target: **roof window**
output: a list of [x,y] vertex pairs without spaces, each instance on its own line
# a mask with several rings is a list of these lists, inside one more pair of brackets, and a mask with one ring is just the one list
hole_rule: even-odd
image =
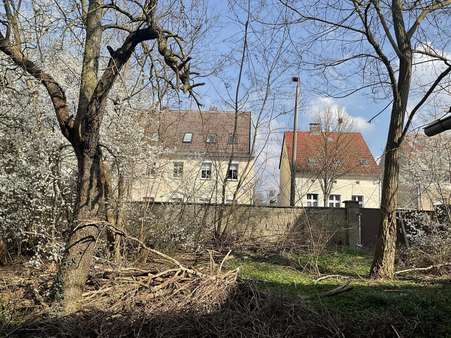
[[206,142],[209,144],[215,144],[217,141],[217,135],[214,133],[209,133],[207,136]]
[[229,133],[228,138],[228,144],[236,144],[238,143],[238,139],[236,134],[234,133]]
[[192,138],[193,134],[188,132],[184,134],[182,142],[185,143],[192,143]]

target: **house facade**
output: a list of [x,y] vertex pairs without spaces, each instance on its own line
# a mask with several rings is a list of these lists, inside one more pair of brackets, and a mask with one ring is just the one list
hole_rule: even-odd
[[149,160],[145,168],[140,169],[146,172],[133,185],[131,194],[132,200],[139,201],[206,203],[225,203],[252,204],[254,193],[254,159],[251,153],[251,112],[224,112],[214,111],[164,110],[159,112],[155,122],[148,126],[145,131],[150,141],[160,148],[160,154],[157,158]]
[[[398,194],[398,206],[402,209],[434,210],[435,206],[444,204],[451,205],[451,138],[449,134],[445,133],[430,138],[418,133],[411,133],[406,135],[403,143],[400,149],[400,178]],[[383,161],[381,161],[381,167],[383,167]]]
[[[357,201],[363,208],[378,208],[380,204],[380,180],[379,169],[362,135],[355,132],[342,132],[322,131],[320,126],[316,123],[311,123],[309,131],[299,131],[296,135],[296,181],[295,205],[309,207],[344,207],[344,201],[351,200]],[[291,172],[291,161],[293,133],[285,131],[282,146],[279,165],[280,172],[279,201],[280,206],[290,206]]]

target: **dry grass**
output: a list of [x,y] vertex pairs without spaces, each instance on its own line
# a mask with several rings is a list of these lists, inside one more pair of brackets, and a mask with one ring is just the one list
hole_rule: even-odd
[[[61,315],[59,307],[48,302],[47,295],[55,271],[54,266],[39,270],[17,266],[12,266],[0,272],[0,334],[16,337],[349,337],[371,336],[376,337],[396,336],[397,332],[404,336],[410,336],[433,331],[420,329],[426,318],[408,315],[404,293],[411,295],[418,294],[418,300],[423,301],[419,294],[431,290],[395,288],[397,292],[387,292],[387,285],[374,288],[354,282],[353,289],[346,293],[320,299],[314,295],[335,288],[335,282],[328,279],[315,284],[312,276],[281,265],[284,262],[264,263],[256,261],[258,268],[253,275],[247,261],[239,263],[243,270],[243,276],[254,277],[246,281],[238,278],[237,258],[231,259],[228,265],[222,255],[211,253],[201,257],[177,256],[177,260],[154,254],[141,264],[117,267],[108,262],[97,262],[92,269],[82,301],[81,310],[71,315]],[[299,282],[305,281],[301,288],[304,297],[298,296],[289,282],[291,277],[304,278]],[[399,310],[395,311],[389,310],[391,299],[397,302]],[[356,303],[368,304],[368,309],[357,308]],[[437,308],[435,314],[430,312],[430,318],[436,317],[439,313]],[[431,305],[423,304],[425,308],[432,309]],[[304,295],[310,289],[310,298]],[[354,315],[354,310],[363,315]]]
[[3,274],[3,283],[0,289],[0,303],[3,307],[3,313],[0,317],[0,333],[13,337],[223,337],[258,336],[283,337],[297,335],[303,335],[340,336],[340,330],[332,318],[307,309],[300,299],[296,301],[269,295],[256,291],[252,283],[237,281],[238,269],[224,271],[223,266],[224,260],[216,262],[211,254],[204,263],[197,268],[185,268],[183,264],[174,267],[157,260],[147,266],[114,268],[105,264],[97,264],[91,273],[80,311],[68,316],[60,315],[58,306],[49,304],[46,297],[54,273],[50,270],[42,271],[27,269],[20,266],[9,269],[8,273]]

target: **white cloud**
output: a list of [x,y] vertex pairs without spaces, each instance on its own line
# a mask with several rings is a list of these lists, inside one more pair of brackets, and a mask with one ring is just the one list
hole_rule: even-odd
[[[447,65],[442,61],[427,55],[415,53],[414,58],[413,75],[412,79],[411,92],[408,105],[408,113],[414,108],[441,73],[447,68]],[[413,122],[414,125],[421,125],[441,116],[448,111],[451,104],[451,75],[441,81],[441,86],[438,86],[434,92],[420,109]],[[432,45],[426,44],[417,49],[430,53],[439,55],[450,60],[451,54],[445,51],[434,49]]]
[[327,118],[333,121],[338,121],[339,118],[341,118],[348,122],[350,126],[350,129],[361,132],[366,131],[374,127],[368,122],[366,118],[359,116],[352,116],[347,112],[345,107],[338,104],[333,98],[329,97],[320,96],[314,98],[310,103],[306,111],[306,114],[310,121],[321,120],[325,120],[327,113]]
[[286,126],[277,119],[270,117],[266,117],[260,124],[257,130],[254,155],[256,156],[256,164],[255,169],[258,182],[258,190],[263,192],[264,191],[275,190],[278,194],[279,190],[278,186],[279,184],[279,160],[284,130],[286,129]]

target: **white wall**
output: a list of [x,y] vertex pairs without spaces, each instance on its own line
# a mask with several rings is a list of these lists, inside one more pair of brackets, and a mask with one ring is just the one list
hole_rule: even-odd
[[[344,207],[344,201],[351,200],[353,195],[360,195],[364,196],[364,203],[363,207],[370,208],[380,208],[380,183],[378,179],[374,179],[356,176],[354,177],[349,177],[337,179],[331,190],[331,194],[336,194],[341,195],[341,207]],[[319,181],[304,177],[298,176],[296,180],[297,201],[296,206],[307,206],[307,193],[314,193],[318,194],[318,206],[323,206],[323,195]]]
[[[181,198],[186,202],[194,202],[203,203],[210,201],[213,203],[221,203],[223,184],[227,169],[228,164],[228,160],[203,160],[202,158],[174,157],[157,160],[156,175],[143,175],[131,182],[130,199],[134,201],[141,201],[151,198],[155,201],[160,202],[165,202],[172,201],[176,198]],[[227,180],[225,196],[226,202],[231,201],[236,190],[236,202],[240,204],[253,204],[254,185],[255,179],[254,174],[253,161],[241,160],[235,160],[231,163],[238,163],[238,180]],[[212,166],[211,179],[201,179],[201,166],[202,162],[211,162]],[[174,162],[183,162],[183,177],[173,177]]]

